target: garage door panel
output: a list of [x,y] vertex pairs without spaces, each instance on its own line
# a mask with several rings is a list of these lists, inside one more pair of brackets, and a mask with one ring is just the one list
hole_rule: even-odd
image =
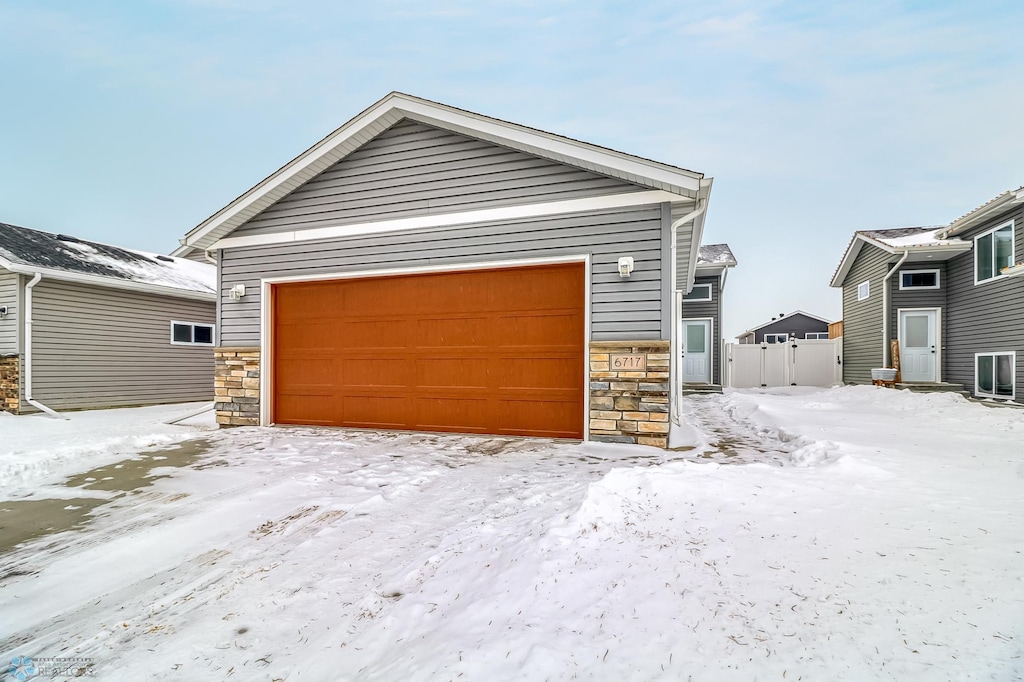
[[[582,263],[340,280],[299,285],[275,285],[272,298],[274,331],[273,382],[279,399],[274,402],[274,420],[283,423],[321,423],[328,418],[334,425],[458,432],[581,437],[584,423],[585,315],[585,269]],[[293,395],[297,387],[311,395]]]
[[502,434],[511,435],[517,434],[544,437],[567,438],[577,437],[576,432],[565,426],[583,418],[582,410],[578,404],[561,401],[527,400],[501,400],[499,404],[499,410],[502,417]]
[[487,316],[468,313],[462,316],[422,317],[416,320],[413,333],[416,346],[421,349],[431,349],[457,346],[464,347],[485,347],[487,339],[493,337],[492,322]]
[[511,346],[550,346],[553,342],[568,348],[578,348],[583,342],[583,332],[578,311],[556,311],[532,315],[525,312],[503,315],[497,318],[497,332],[502,340],[502,345]]

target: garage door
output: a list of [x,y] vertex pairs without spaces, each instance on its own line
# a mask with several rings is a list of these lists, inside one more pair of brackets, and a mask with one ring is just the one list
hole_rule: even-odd
[[272,287],[273,419],[275,423],[581,438],[584,420],[585,272],[583,263],[279,284]]

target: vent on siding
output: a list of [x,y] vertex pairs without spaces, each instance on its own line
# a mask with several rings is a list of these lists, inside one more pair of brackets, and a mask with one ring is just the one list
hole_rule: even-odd
[[158,255],[155,257],[159,260],[167,262],[174,262],[174,259],[170,257],[163,255]]

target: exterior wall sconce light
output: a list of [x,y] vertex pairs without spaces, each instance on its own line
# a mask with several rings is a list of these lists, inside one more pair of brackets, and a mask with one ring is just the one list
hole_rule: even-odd
[[244,284],[235,284],[230,290],[230,298],[234,300],[239,300],[244,296],[246,292],[246,288]]
[[634,258],[629,256],[627,256],[618,258],[618,271],[621,278],[629,278],[634,268]]
[[7,316],[8,312],[8,307],[6,306],[0,306],[0,319],[1,319]]

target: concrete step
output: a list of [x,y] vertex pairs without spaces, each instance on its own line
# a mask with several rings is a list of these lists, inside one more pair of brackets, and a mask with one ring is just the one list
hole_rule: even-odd
[[681,391],[682,395],[695,394],[702,394],[723,393],[723,389],[721,385],[705,384],[683,384]]

